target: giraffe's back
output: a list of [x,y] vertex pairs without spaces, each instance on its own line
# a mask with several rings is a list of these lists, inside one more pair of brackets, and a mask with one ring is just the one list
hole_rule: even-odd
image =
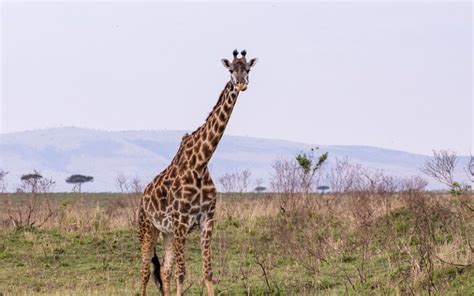
[[205,173],[202,177],[198,177],[197,172],[189,171],[180,174],[176,170],[176,168],[168,167],[153,180],[146,188],[142,197],[141,208],[147,217],[160,232],[167,233],[173,233],[176,228],[185,229],[188,233],[195,227],[200,225],[201,220],[206,218],[209,213],[215,211],[215,200],[216,190],[209,173],[206,168]]

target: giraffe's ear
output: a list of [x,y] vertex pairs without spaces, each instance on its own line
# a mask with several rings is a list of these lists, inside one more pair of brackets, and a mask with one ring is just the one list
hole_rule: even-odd
[[221,60],[221,61],[225,68],[229,69],[230,71],[232,68],[232,64],[228,61],[230,60],[224,59]]
[[249,68],[254,67],[258,60],[257,58],[252,58],[254,59],[251,59],[248,63]]

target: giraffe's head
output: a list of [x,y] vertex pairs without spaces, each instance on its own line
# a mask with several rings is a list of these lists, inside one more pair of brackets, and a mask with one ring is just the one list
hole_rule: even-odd
[[239,51],[235,50],[233,52],[233,57],[234,57],[232,62],[226,59],[222,59],[223,65],[230,71],[231,75],[231,81],[234,85],[239,91],[245,91],[249,82],[249,73],[251,68],[257,63],[257,59],[254,58],[247,62],[246,57],[246,51],[244,50],[240,53],[242,57],[238,58]]

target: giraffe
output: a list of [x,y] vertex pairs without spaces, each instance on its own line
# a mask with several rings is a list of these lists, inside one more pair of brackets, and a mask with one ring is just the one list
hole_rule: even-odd
[[[177,152],[170,164],[148,184],[144,191],[138,213],[139,237],[141,245],[141,295],[146,295],[146,288],[151,274],[150,263],[155,266],[153,276],[155,283],[164,295],[170,295],[170,283],[171,273],[174,263],[175,267],[176,295],[182,295],[185,275],[185,260],[184,247],[187,234],[196,228],[200,228],[200,240],[202,256],[202,263],[203,281],[206,286],[208,295],[214,295],[213,285],[217,282],[213,275],[211,265],[211,240],[216,202],[216,190],[207,166],[224,132],[240,92],[246,90],[249,82],[249,71],[257,62],[256,57],[247,62],[245,50],[240,53],[234,49],[232,62],[226,59],[221,60],[224,66],[230,73],[230,79],[221,93],[217,102],[208,116],[204,124],[190,134],[184,134]],[[164,257],[161,265],[155,251],[155,245],[160,234],[163,238]]]

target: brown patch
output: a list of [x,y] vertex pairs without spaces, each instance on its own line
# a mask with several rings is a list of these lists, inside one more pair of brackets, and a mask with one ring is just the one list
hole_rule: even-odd
[[201,188],[202,184],[202,178],[196,177],[195,180],[196,186],[199,188]]
[[209,132],[207,140],[210,141],[216,138],[214,132],[213,131],[209,131]]
[[180,210],[179,209],[179,201],[175,200],[173,203],[173,209],[176,211]]
[[218,129],[218,131],[221,135],[224,131],[226,126],[224,125],[220,125]]
[[183,183],[185,183],[182,185],[190,184],[194,184],[194,179],[192,175],[192,172],[191,171],[187,171],[183,179]]
[[176,167],[173,167],[170,172],[170,178],[173,179],[175,178],[177,174],[177,170]]
[[189,217],[188,215],[184,215],[182,216],[181,217],[181,223],[185,224],[186,225],[187,225],[189,221]]
[[157,196],[153,196],[151,199],[153,205],[156,211],[157,210],[159,209],[158,200]]
[[174,189],[176,189],[180,187],[182,183],[180,182],[182,181],[178,178],[176,178],[173,183],[173,185],[172,185]]
[[200,153],[198,154],[197,155],[197,160],[200,162],[204,160],[204,158]]
[[209,204],[207,203],[205,203],[201,205],[201,210],[202,212],[206,212],[209,208]]
[[186,193],[190,195],[190,196],[194,196],[198,191],[194,186],[186,186],[184,189]]
[[167,202],[166,198],[162,198],[158,201],[160,202],[161,210],[164,210],[166,207],[167,206]]
[[172,180],[168,179],[167,179],[163,181],[163,183],[162,190],[165,192],[163,193],[167,193],[168,189],[171,185],[172,184]]
[[185,154],[186,158],[189,158],[192,154],[193,153],[192,149],[187,149],[186,151],[185,149]]
[[185,203],[181,203],[181,212],[184,213],[188,213],[191,207],[191,204],[187,202]]
[[215,137],[211,140],[211,144],[213,147],[217,147],[218,144],[220,139],[219,137]]
[[212,153],[211,148],[207,143],[203,143],[202,147],[202,151],[204,156],[204,158],[208,158],[211,154]]
[[189,140],[189,142],[188,140],[185,147],[187,148],[191,148],[193,145],[193,141]]
[[221,111],[219,114],[219,118],[221,122],[225,122],[226,121],[226,117],[225,113]]
[[212,126],[216,124],[217,123],[217,119],[214,117],[213,116],[209,122],[209,125]]
[[194,154],[195,153],[198,153],[200,149],[200,143],[199,145],[197,144],[196,144],[193,149]]
[[197,158],[196,154],[193,154],[190,159],[189,164],[191,167],[194,167],[196,164],[197,159],[195,158]]

